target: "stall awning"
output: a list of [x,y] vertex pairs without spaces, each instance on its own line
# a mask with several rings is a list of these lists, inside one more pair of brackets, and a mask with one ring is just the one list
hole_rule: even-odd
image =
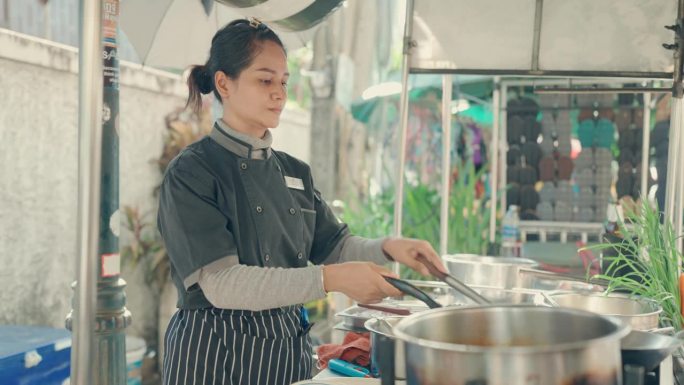
[[677,0],[518,0],[415,0],[412,38],[417,44],[411,56],[411,73],[436,72],[539,75],[663,78],[673,79],[673,54],[662,46],[673,42],[673,32],[664,27],[676,24]]

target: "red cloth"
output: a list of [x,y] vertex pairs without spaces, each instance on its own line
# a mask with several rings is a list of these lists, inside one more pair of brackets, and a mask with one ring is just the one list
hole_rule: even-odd
[[370,364],[370,337],[369,333],[356,333],[350,332],[345,335],[342,344],[324,344],[319,346],[317,350],[318,358],[318,367],[321,369],[327,368],[328,362],[331,359],[338,358],[353,364],[366,367]]

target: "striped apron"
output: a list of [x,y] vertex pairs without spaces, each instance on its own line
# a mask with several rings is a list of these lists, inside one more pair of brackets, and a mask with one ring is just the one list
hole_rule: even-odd
[[231,384],[241,385],[262,384],[288,384],[310,378],[313,364],[311,339],[308,334],[311,325],[302,320],[300,305],[255,312],[251,311],[210,308],[194,310],[179,309],[171,319],[165,338],[165,352],[162,375],[164,385],[208,385]]

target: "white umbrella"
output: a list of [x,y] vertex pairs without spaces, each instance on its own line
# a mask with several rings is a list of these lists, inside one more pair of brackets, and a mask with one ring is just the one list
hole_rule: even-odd
[[121,0],[119,25],[120,29],[134,48],[143,64],[151,66],[173,69],[183,69],[190,65],[206,63],[208,56],[211,40],[216,31],[231,21],[238,18],[256,17],[277,32],[287,49],[295,49],[303,45],[312,38],[317,25],[342,4],[342,0],[222,0],[211,5],[207,0]]

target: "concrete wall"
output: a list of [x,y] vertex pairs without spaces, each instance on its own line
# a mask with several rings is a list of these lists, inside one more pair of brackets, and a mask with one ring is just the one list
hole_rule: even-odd
[[[29,324],[62,327],[72,299],[71,283],[75,280],[77,262],[76,229],[78,153],[78,79],[77,75],[78,59],[75,49],[0,29],[0,153],[0,281],[3,285],[0,295],[0,324]],[[122,62],[120,100],[120,206],[133,205],[150,214],[149,219],[154,221],[156,202],[151,193],[162,177],[153,161],[161,154],[165,129],[164,116],[185,103],[186,91],[178,76]],[[144,285],[140,272],[127,269],[123,275],[129,285],[127,292],[129,309],[133,312],[134,322],[129,332],[134,335],[153,336],[156,329],[156,300]],[[309,160],[309,114],[305,111],[285,110],[280,128],[274,130],[275,148],[286,150],[305,161]],[[124,232],[120,241],[121,247],[129,242]]]

